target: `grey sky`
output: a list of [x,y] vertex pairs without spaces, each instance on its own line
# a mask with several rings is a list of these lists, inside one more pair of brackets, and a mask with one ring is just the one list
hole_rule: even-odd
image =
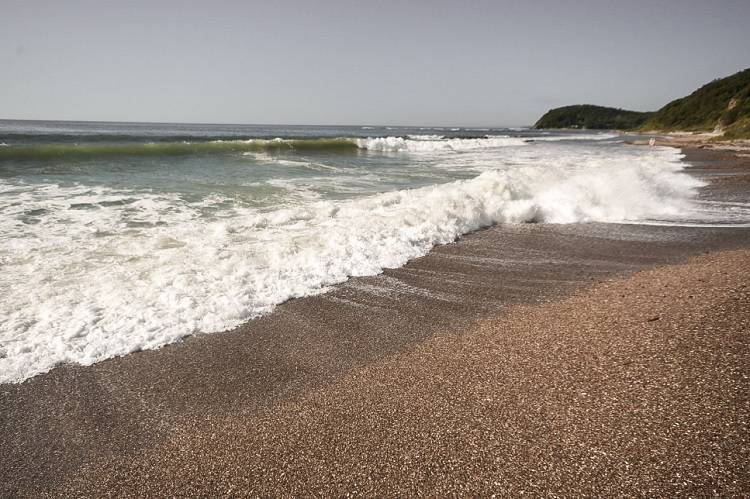
[[200,1],[0,1],[0,118],[243,123],[344,124],[529,125],[547,108],[576,103],[592,103],[641,110],[652,110],[716,77],[725,76],[750,66],[750,0],[730,1],[464,1],[290,1],[280,2]]

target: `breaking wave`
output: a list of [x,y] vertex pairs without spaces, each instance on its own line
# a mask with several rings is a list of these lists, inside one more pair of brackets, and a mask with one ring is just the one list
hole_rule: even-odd
[[369,150],[395,152],[401,151],[412,152],[455,151],[461,151],[526,145],[525,139],[505,136],[490,136],[482,138],[446,138],[436,135],[412,135],[407,138],[399,137],[384,137],[353,139],[358,147]]
[[[426,187],[393,191],[349,200],[309,200],[295,205],[262,210],[240,205],[218,195],[191,202],[175,194],[73,185],[0,183],[0,193],[6,201],[0,221],[0,305],[0,382],[16,382],[46,371],[62,361],[89,364],[134,351],[159,347],[194,333],[223,331],[268,311],[287,299],[319,293],[351,276],[373,275],[425,254],[436,245],[452,242],[464,234],[496,223],[604,221],[615,222],[674,216],[689,207],[700,182],[681,172],[680,153],[671,149],[652,149],[638,155],[615,156],[604,162],[580,154],[575,168],[546,163],[484,172],[473,178]],[[357,139],[355,147],[400,149],[447,142],[446,149],[518,145],[514,138],[489,139],[411,140]],[[212,209],[210,218],[203,215],[207,207]]]
[[361,138],[267,139],[164,142],[149,142],[106,144],[48,144],[3,146],[0,150],[0,160],[28,160],[121,156],[170,156],[268,151],[308,151],[351,152],[361,149],[376,151],[403,151],[414,152],[479,149],[525,144],[524,139],[501,136],[492,136],[484,138],[456,138],[446,139],[436,135],[425,136]]

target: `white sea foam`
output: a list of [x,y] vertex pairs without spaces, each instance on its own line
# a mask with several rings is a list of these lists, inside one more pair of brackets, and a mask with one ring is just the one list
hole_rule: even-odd
[[442,135],[428,134],[413,134],[406,137],[411,140],[430,141],[436,141],[443,140],[445,137]]
[[515,146],[522,146],[526,144],[524,139],[504,136],[489,136],[485,138],[454,138],[444,139],[439,136],[431,135],[425,135],[418,138],[407,138],[391,136],[387,137],[376,137],[357,139],[353,139],[360,148],[374,151],[393,152],[401,151],[410,152],[425,152],[446,151],[450,150],[460,151]]
[[[436,244],[448,243],[465,233],[499,222],[633,221],[648,218],[669,218],[688,209],[698,181],[680,172],[679,153],[672,149],[652,148],[620,154],[578,154],[563,148],[535,163],[532,147],[520,147],[515,167],[487,170],[472,179],[339,201],[321,200],[313,192],[290,198],[289,204],[269,210],[245,207],[217,194],[192,203],[177,195],[96,187],[0,183],[0,382],[16,382],[46,371],[61,362],[91,363],[141,349],[157,348],[192,333],[222,331],[268,311],[286,299],[319,293],[351,276],[373,275],[426,253]],[[432,144],[436,141],[383,140],[383,147],[404,147],[400,144]],[[292,181],[277,185],[293,192],[304,188]],[[461,139],[453,145],[482,144],[487,147],[487,138],[472,142]],[[511,138],[497,138],[499,145],[515,144]]]
[[545,141],[549,142],[556,141],[587,140],[603,140],[612,139],[617,137],[620,135],[609,133],[590,133],[588,134],[580,133],[570,134],[556,136],[536,137],[528,140],[541,141]]

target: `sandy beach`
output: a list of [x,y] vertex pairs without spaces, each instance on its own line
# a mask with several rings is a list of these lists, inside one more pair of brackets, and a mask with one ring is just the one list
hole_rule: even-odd
[[[65,365],[16,385],[0,384],[0,496],[48,496],[387,495],[745,495],[750,493],[750,372],[750,229],[591,224],[494,225],[378,276],[352,279],[326,294],[287,301],[270,314],[226,333],[195,336],[158,350],[140,352],[88,366]],[[749,157],[727,150],[687,149],[693,173],[711,181],[702,196],[748,201]]]

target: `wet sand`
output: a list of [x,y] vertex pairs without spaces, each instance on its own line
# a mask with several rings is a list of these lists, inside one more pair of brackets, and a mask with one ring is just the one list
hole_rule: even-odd
[[[63,366],[19,385],[0,385],[0,494],[5,496],[58,495],[240,495],[497,493],[640,494],[748,494],[750,354],[749,229],[666,227],[592,224],[493,226],[379,276],[353,279],[327,294],[286,302],[273,313],[227,333],[195,336],[156,351],[141,352],[87,367]],[[750,169],[743,158],[714,151],[693,150],[694,173],[716,179],[705,195],[747,199],[747,185],[741,181]]]

